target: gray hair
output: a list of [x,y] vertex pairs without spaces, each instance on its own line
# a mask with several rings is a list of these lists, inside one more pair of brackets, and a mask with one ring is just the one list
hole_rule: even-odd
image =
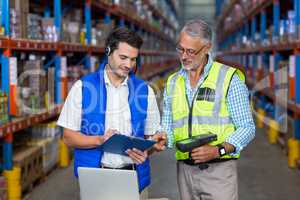
[[211,42],[212,40],[212,30],[211,28],[204,20],[200,19],[193,19],[195,20],[191,20],[186,23],[181,31],[181,33],[184,32],[191,36],[192,37],[199,37],[199,38],[204,40],[207,42]]

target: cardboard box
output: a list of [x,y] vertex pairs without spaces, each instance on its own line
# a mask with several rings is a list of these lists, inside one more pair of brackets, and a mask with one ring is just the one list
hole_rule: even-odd
[[113,27],[113,24],[106,24],[102,22],[102,23],[97,24],[96,26],[97,34],[96,38],[97,40],[97,44],[100,46],[104,46],[105,42],[105,41]]
[[27,20],[28,12],[21,12],[21,20],[20,18],[21,22],[21,38],[22,38],[26,39],[28,34],[27,31],[27,25],[28,27],[27,22]]
[[10,8],[16,9],[17,10],[21,12],[25,12],[28,13],[29,11],[29,0],[10,0]]
[[27,29],[28,39],[36,39],[41,40],[43,39],[41,23],[42,19],[43,18],[38,15],[29,13],[27,16]]
[[22,0],[10,0],[9,4],[10,2],[10,8],[17,9],[15,10],[21,11],[21,4]]
[[67,27],[67,31],[69,35],[70,41],[68,42],[75,43],[79,43],[79,38],[80,28],[80,24],[78,22],[72,21],[73,22],[69,22]]
[[56,31],[56,29],[54,23],[54,19],[52,18],[42,18],[42,27],[43,39],[46,41],[52,42],[56,42],[57,40],[57,36],[58,38]]

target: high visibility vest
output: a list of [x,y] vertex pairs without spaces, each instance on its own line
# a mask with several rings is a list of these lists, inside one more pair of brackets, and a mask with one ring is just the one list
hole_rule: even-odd
[[[172,126],[174,138],[174,142],[203,134],[212,133],[217,134],[217,141],[211,142],[210,145],[215,145],[223,143],[236,129],[231,120],[226,101],[227,92],[232,78],[234,74],[238,75],[242,81],[245,81],[245,76],[241,71],[235,68],[227,66],[217,62],[214,62],[206,78],[198,88],[193,99],[192,105],[190,105],[186,94],[185,79],[179,72],[173,74],[168,78],[167,85],[167,95],[171,95],[172,103],[171,107],[173,120]],[[177,148],[176,153],[176,160],[184,160],[189,158],[189,154],[181,152]],[[234,156],[226,155],[221,158],[238,158],[239,155]]]

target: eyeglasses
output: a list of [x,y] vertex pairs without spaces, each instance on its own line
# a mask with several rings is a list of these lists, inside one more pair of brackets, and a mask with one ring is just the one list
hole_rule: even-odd
[[186,49],[182,47],[179,45],[176,46],[176,51],[181,55],[183,55],[185,52],[187,56],[192,57],[193,57],[200,53],[202,49],[205,49],[203,48],[207,45],[205,45],[198,50],[199,51],[192,49]]

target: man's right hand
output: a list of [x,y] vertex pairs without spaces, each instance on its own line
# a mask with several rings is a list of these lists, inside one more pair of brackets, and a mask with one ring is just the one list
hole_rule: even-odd
[[107,130],[103,136],[98,136],[97,140],[98,138],[97,144],[100,145],[101,145],[106,141],[112,136],[113,136],[113,135],[118,133],[118,131],[114,129],[111,129]]

